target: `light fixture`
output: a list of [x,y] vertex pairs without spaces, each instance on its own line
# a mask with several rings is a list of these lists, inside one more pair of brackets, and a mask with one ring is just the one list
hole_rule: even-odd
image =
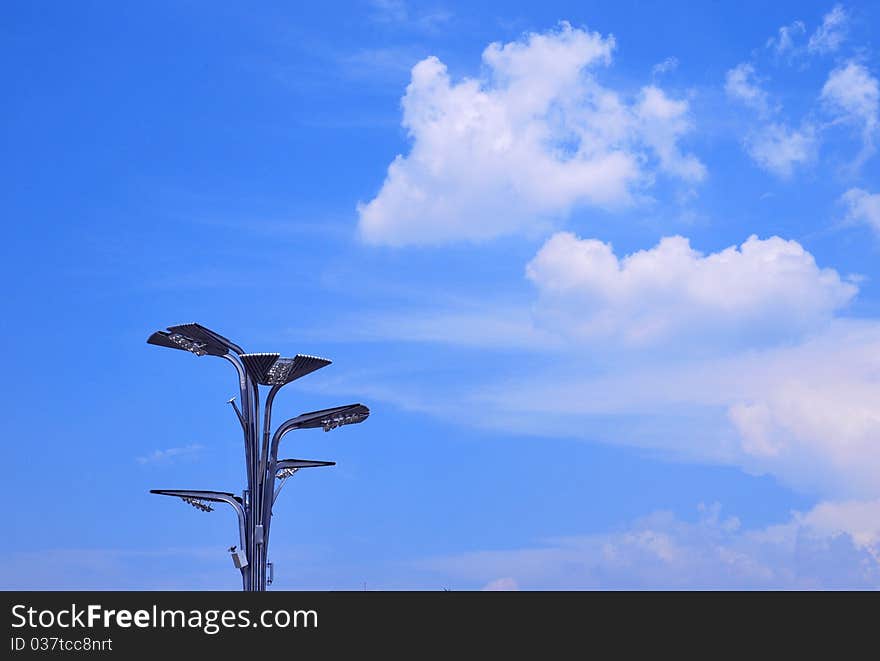
[[268,371],[266,380],[268,385],[283,385],[293,381],[332,363],[329,359],[303,354],[299,354],[292,358],[279,358]]
[[179,349],[191,352],[198,356],[210,355],[217,356],[224,356],[229,353],[230,348],[240,354],[241,348],[222,336],[198,324],[192,323],[167,327],[167,331],[157,331],[148,338],[147,342],[154,345]]
[[210,512],[214,511],[214,508],[206,503],[205,501],[195,498],[187,496],[181,496],[181,500],[189,504],[195,508],[205,512]]
[[370,409],[360,403],[330,408],[302,414],[283,423],[278,430],[286,432],[295,429],[316,428],[323,427],[327,431],[343,425],[354,424],[364,421],[370,414]]
[[329,359],[303,354],[299,354],[292,358],[282,358],[279,353],[251,353],[249,354],[241,354],[241,359],[252,378],[260,384],[270,386],[280,386],[293,381],[332,363]]
[[287,459],[283,460],[279,460],[276,465],[276,477],[279,479],[286,479],[293,476],[296,472],[303,468],[335,466],[337,462],[325,461],[304,460],[292,459]]
[[271,503],[272,505],[277,500],[278,496],[287,480],[293,476],[300,470],[304,468],[334,466],[336,462],[293,459],[284,459],[277,462],[275,466],[275,476],[279,483],[274,490]]
[[227,492],[200,490],[162,490],[151,490],[150,493],[176,497],[183,499],[187,502],[191,501],[224,502],[231,504],[230,501],[240,505],[241,498],[231,493]]
[[308,460],[292,459],[286,459],[282,460],[278,460],[276,464],[277,469],[283,469],[294,468],[298,469],[303,468],[318,467],[335,466],[337,462],[327,461]]
[[164,347],[189,351],[199,356],[207,355],[207,351],[204,350],[205,345],[194,340],[175,333],[174,334],[164,331],[157,331],[150,336],[147,341],[150,344]]
[[341,426],[360,423],[368,417],[369,411],[364,412],[360,411],[354,411],[352,412],[335,414],[322,419],[321,424],[324,432],[328,432],[331,430]]
[[210,345],[218,351],[222,348],[233,351],[238,354],[245,353],[242,348],[220,334],[197,323],[188,323],[168,327],[168,331],[186,336]]

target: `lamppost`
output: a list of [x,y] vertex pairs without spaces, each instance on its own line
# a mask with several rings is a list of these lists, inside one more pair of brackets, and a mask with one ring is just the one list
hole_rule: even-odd
[[[322,427],[325,432],[340,426],[362,422],[369,416],[369,409],[361,404],[354,404],[302,414],[283,423],[271,434],[271,412],[274,399],[281,387],[331,363],[328,359],[299,354],[292,358],[283,358],[277,353],[245,353],[243,349],[217,333],[198,324],[193,323],[168,327],[167,331],[157,331],[148,338],[148,343],[169,348],[184,350],[199,356],[210,355],[223,358],[235,367],[239,380],[240,410],[233,398],[229,400],[241,425],[245,445],[246,486],[241,497],[225,492],[186,490],[154,490],[150,493],[177,497],[203,511],[212,511],[213,507],[207,503],[224,502],[233,507],[239,519],[239,545],[230,549],[235,567],[241,570],[244,591],[264,591],[271,577],[267,576],[267,554],[273,504],[285,482],[300,469],[335,465],[335,462],[289,459],[279,461],[277,457],[279,442],[292,430]],[[259,385],[271,387],[266,397],[261,430]]]

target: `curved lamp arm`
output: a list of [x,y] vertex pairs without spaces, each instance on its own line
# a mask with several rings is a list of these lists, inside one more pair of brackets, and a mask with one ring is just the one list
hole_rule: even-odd
[[261,516],[264,523],[264,550],[268,545],[268,539],[271,522],[271,510],[274,499],[270,497],[277,466],[277,459],[279,444],[286,434],[296,429],[315,428],[323,428],[326,432],[343,425],[360,423],[370,415],[369,408],[361,404],[351,404],[343,406],[306,413],[287,420],[278,427],[272,437],[269,453],[266,476],[268,488],[264,488],[266,494],[263,499]]
[[194,490],[151,490],[150,493],[160,495],[172,496],[180,498],[188,498],[201,501],[222,502],[229,504],[235,511],[238,519],[240,542],[240,548],[245,549],[246,536],[245,527],[245,514],[241,504],[237,498],[232,494],[221,492]]
[[[256,388],[238,357],[228,353],[221,356],[235,367],[238,376],[241,401],[243,410],[239,417],[243,429],[245,449],[246,466],[251,467],[254,455],[254,444],[251,440],[251,430],[253,418],[253,402],[251,394]],[[248,491],[253,495],[256,477],[249,468],[247,474]]]

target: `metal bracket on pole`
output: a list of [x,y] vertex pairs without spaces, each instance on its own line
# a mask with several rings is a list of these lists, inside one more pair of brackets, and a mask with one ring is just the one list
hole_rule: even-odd
[[240,410],[235,401],[237,397],[232,397],[227,403],[231,404],[237,416],[243,430],[246,430],[246,423]]
[[235,567],[238,569],[242,569],[248,565],[248,561],[244,550],[238,549],[233,545],[229,550]]

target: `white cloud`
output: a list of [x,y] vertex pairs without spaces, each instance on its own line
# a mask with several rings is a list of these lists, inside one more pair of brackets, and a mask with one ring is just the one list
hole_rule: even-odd
[[873,150],[873,140],[880,124],[878,117],[878,107],[880,107],[880,87],[876,78],[872,76],[864,65],[851,61],[831,71],[822,89],[821,98],[831,112],[837,115],[839,121],[850,123],[861,128],[866,152]]
[[851,188],[841,196],[841,202],[846,206],[846,220],[850,222],[867,224],[876,232],[880,233],[880,193],[871,193],[859,188]]
[[770,37],[766,43],[766,47],[771,49],[779,56],[791,54],[796,50],[795,43],[796,36],[805,33],[805,24],[801,21],[797,20],[790,24],[779,28],[777,37]]
[[661,62],[653,66],[652,71],[652,75],[657,76],[673,71],[678,67],[679,61],[676,57],[672,56],[666,58]]
[[412,11],[408,3],[403,0],[370,0],[373,10],[371,16],[374,21],[381,24],[392,25],[396,27],[414,29],[426,32],[433,32],[449,22],[452,18],[452,14],[443,9]]
[[486,584],[482,589],[484,591],[515,591],[519,590],[519,586],[515,580],[509,577],[506,577],[493,580]]
[[[836,501],[880,499],[880,380],[880,322],[839,320],[800,342],[709,355],[687,342],[633,354],[619,351],[612,342],[572,343],[569,350],[507,364],[502,372],[488,379],[482,363],[457,365],[458,374],[449,374],[442,387],[395,377],[370,389],[370,397],[451,421],[510,434],[558,437],[640,448],[660,457],[735,467],[752,474],[768,474],[790,487]],[[511,575],[501,568],[488,578]]]
[[797,20],[788,25],[780,27],[776,36],[768,39],[765,46],[774,52],[776,56],[790,59],[799,55],[810,54],[814,55],[831,53],[837,51],[846,38],[849,20],[849,15],[839,3],[824,15],[822,23],[809,38],[805,47],[797,44],[798,38],[806,33],[806,27],[803,21]]
[[458,422],[510,433],[564,437],[643,448],[675,458],[734,466],[755,473],[769,473],[790,486],[836,498],[880,498],[880,338],[880,322],[836,319],[858,290],[832,269],[822,268],[798,242],[751,237],[742,244],[709,254],[697,253],[683,237],[668,237],[652,248],[618,258],[608,244],[560,232],[548,240],[527,266],[527,275],[539,292],[530,316],[511,308],[498,320],[496,306],[470,307],[428,315],[414,310],[409,323],[390,322],[374,331],[392,338],[498,349],[522,348],[531,355],[488,373],[482,360],[457,362],[440,387],[396,373],[373,375],[369,392],[345,391]]
[[653,149],[660,161],[660,168],[668,173],[685,181],[692,182],[702,181],[706,175],[706,167],[692,154],[682,154],[678,146],[678,140],[692,128],[688,115],[688,105],[687,101],[670,99],[662,90],[654,86],[649,86],[642,89],[640,98],[635,108],[644,142]]
[[370,4],[373,6],[374,10],[373,16],[375,20],[385,22],[401,22],[406,21],[409,16],[409,11],[405,0],[371,0]]
[[795,166],[811,163],[815,160],[818,146],[818,138],[812,125],[806,124],[799,129],[793,129],[783,124],[771,123],[748,135],[744,142],[747,153],[762,168],[780,177],[787,178],[793,174]]
[[162,450],[156,450],[149,454],[137,458],[138,463],[145,464],[167,462],[186,457],[193,457],[199,454],[205,447],[199,444],[191,444],[186,446],[180,447],[170,448]]
[[697,342],[709,337],[716,342],[746,335],[753,340],[764,334],[790,336],[822,325],[854,296],[857,287],[844,282],[833,269],[819,269],[813,257],[796,242],[773,237],[763,241],[752,235],[739,247],[734,246],[707,256],[691,248],[687,239],[679,236],[663,238],[657,246],[618,259],[610,245],[594,239],[581,239],[565,231],[550,238],[526,267],[527,276],[538,288],[540,296],[539,317],[563,334],[592,341],[600,339],[638,345],[687,335]]
[[871,550],[875,557],[880,561],[880,500],[870,501],[822,502],[805,514],[796,516],[796,523],[807,526],[818,534],[826,536],[845,534],[851,537],[855,546],[861,549]]
[[[448,309],[425,308],[415,309],[411,307],[398,311],[386,312],[380,315],[358,314],[356,320],[344,324],[338,336],[330,333],[329,337],[346,341],[372,341],[392,339],[409,342],[429,342],[479,348],[491,347],[495,349],[552,348],[560,345],[560,339],[557,334],[535,326],[528,311],[521,306],[513,305],[506,306],[490,304],[483,300],[476,304],[457,303],[456,307]],[[329,333],[325,328],[319,336],[327,338]]]
[[747,63],[741,63],[726,73],[725,91],[728,96],[763,114],[769,111],[768,97],[766,91],[761,88],[756,79],[754,65]]
[[807,48],[809,52],[822,54],[835,52],[846,38],[849,17],[843,7],[838,4],[823,17],[823,22],[810,37]]
[[652,168],[691,182],[701,180],[706,169],[694,156],[682,153],[677,142],[689,128],[688,103],[671,99],[656,86],[645,87],[635,102],[629,104],[618,93],[597,83],[593,70],[610,62],[615,39],[563,25],[556,31],[529,35],[520,42],[490,44],[483,53],[484,77],[452,82],[444,64],[433,56],[416,64],[403,101],[403,123],[413,143],[409,155],[397,155],[376,198],[358,206],[360,235],[368,242],[396,245],[486,239],[504,234],[544,232],[577,205],[611,208],[632,202],[633,189],[650,184]]
[[719,505],[701,506],[699,521],[688,523],[668,512],[656,512],[616,532],[552,539],[530,548],[501,551],[475,551],[448,557],[434,558],[422,563],[427,569],[444,572],[461,581],[479,583],[502,573],[524,589],[655,588],[687,589],[726,588],[740,589],[769,588],[794,589],[836,588],[873,589],[880,587],[880,549],[877,520],[880,515],[880,501],[824,503],[804,514],[795,513],[789,522],[764,528],[744,529],[735,517],[722,517]]
[[[841,494],[876,494],[875,478],[880,466],[880,447],[877,442],[880,425],[880,382],[874,368],[857,370],[855,365],[848,364],[849,374],[835,369],[826,369],[828,380],[821,380],[815,370],[799,365],[800,373],[789,369],[762,386],[756,383],[749,384],[753,391],[728,409],[733,426],[739,434],[741,451],[752,461],[745,461],[782,476],[790,483],[806,484]],[[818,359],[833,360],[833,356],[826,354]]]
[[835,498],[880,498],[880,442],[880,323],[840,320],[800,342],[707,357],[691,344],[683,354],[681,346],[628,356],[614,350],[612,343],[574,345],[556,361],[545,361],[540,371],[526,370],[518,375],[509,373],[496,383],[473,384],[448,406],[450,410],[480,407],[482,425],[512,433],[567,436],[593,441],[649,448],[677,458],[737,466],[751,473],[770,473],[789,486]]

